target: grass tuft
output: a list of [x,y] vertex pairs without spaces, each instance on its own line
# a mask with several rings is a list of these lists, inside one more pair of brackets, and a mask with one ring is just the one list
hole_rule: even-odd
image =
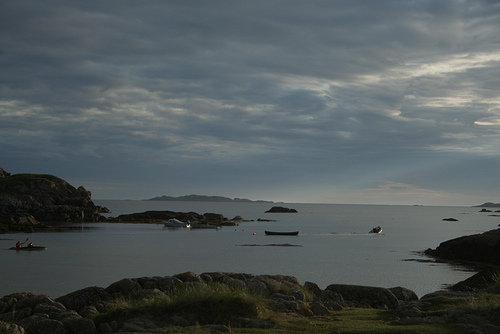
[[119,299],[114,302],[112,306],[108,308],[107,312],[103,313],[96,318],[97,323],[120,319],[121,320],[142,315],[149,315],[157,318],[168,317],[174,315],[178,315],[191,322],[197,322],[201,324],[230,324],[233,319],[240,317],[257,317],[265,312],[265,303],[263,297],[250,294],[245,290],[232,288],[225,285],[217,284],[211,284],[207,285],[198,285],[183,289],[176,290],[172,294],[139,300],[129,299]]

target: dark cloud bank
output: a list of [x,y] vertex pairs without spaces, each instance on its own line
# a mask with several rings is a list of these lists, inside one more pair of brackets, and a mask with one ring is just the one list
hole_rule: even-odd
[[12,172],[49,172],[90,188],[96,198],[146,198],[161,194],[178,195],[197,193],[291,201],[374,203],[472,204],[498,196],[499,139],[500,121],[500,5],[494,1],[87,1],[79,3],[63,1],[12,1],[0,3],[0,165]]

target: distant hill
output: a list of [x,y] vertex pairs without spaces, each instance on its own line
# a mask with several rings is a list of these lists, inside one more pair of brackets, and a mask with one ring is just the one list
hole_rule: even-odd
[[500,203],[496,203],[488,202],[477,206],[478,207],[500,207]]
[[176,197],[168,196],[165,195],[156,197],[149,199],[145,199],[148,201],[192,201],[213,202],[252,202],[271,203],[275,203],[271,201],[255,200],[236,198],[233,199],[225,197],[219,196],[214,196],[196,195],[188,195]]

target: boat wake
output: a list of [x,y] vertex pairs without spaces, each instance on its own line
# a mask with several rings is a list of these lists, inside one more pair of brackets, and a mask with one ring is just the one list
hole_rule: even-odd
[[332,235],[345,236],[366,236],[379,235],[383,235],[383,233],[371,233],[353,232],[331,232],[328,234]]

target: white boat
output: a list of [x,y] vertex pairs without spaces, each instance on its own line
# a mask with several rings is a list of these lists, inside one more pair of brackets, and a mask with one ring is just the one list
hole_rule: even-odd
[[191,227],[190,223],[186,223],[174,218],[175,219],[170,219],[165,222],[164,221],[164,226],[167,227],[172,227],[185,228],[189,228]]

